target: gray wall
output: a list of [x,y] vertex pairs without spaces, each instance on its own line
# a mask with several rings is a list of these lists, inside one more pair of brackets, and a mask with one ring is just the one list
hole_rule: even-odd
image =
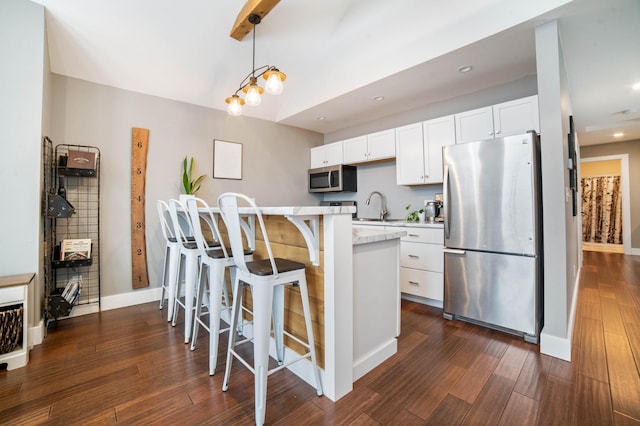
[[541,152],[543,195],[544,275],[544,335],[564,340],[569,349],[565,356],[570,358],[571,336],[572,332],[570,316],[576,282],[580,244],[577,233],[578,217],[572,215],[571,197],[567,195],[569,191],[569,181],[567,165],[568,151],[566,136],[569,130],[569,117],[571,113],[567,80],[557,22],[553,21],[536,28],[536,56],[538,76],[540,118],[541,128]]
[[[45,38],[44,31],[44,9],[41,5],[21,0],[1,0],[0,5],[0,55],[3,64],[0,68],[0,183],[0,199],[2,203],[0,222],[0,276],[31,272],[37,273],[39,268],[40,170],[41,135],[43,111],[43,86]],[[40,311],[38,304],[38,276],[35,283],[30,287],[31,310],[29,326],[40,320]]]
[[640,140],[614,143],[609,143],[598,145],[593,145],[581,147],[581,158],[597,157],[611,155],[628,154],[629,158],[629,178],[631,229],[631,244],[633,248],[640,249]]
[[[317,204],[317,199],[308,193],[306,182],[310,148],[322,144],[322,135],[312,132],[245,117],[231,117],[224,112],[104,86],[54,74],[52,130],[50,136],[55,144],[76,144],[97,146],[101,152],[101,246],[102,296],[108,296],[131,292],[130,227],[130,199],[131,132],[133,127],[150,128],[150,136],[146,180],[146,230],[148,254],[149,278],[154,288],[159,286],[164,248],[157,217],[156,200],[174,198],[180,193],[181,163],[185,155],[194,157],[196,173],[208,175],[198,195],[213,205],[219,194],[228,191],[244,192],[255,198],[258,205],[300,205]],[[243,180],[212,179],[213,156],[213,139],[243,143]]]

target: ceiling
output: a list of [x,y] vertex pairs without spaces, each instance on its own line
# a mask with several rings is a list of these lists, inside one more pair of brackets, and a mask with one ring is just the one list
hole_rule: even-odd
[[[274,65],[287,74],[284,92],[278,96],[264,95],[261,107],[243,107],[245,115],[328,134],[388,116],[497,86],[536,74],[534,27],[558,18],[568,78],[571,106],[581,145],[640,139],[640,92],[630,88],[640,81],[640,56],[637,52],[640,39],[640,2],[636,0],[453,0],[446,2],[431,0],[322,0],[286,1],[281,1],[256,28],[256,65]],[[224,99],[235,92],[241,80],[252,70],[252,36],[239,42],[228,35],[245,0],[183,0],[34,0],[45,6],[51,72],[106,85],[226,111]],[[462,65],[473,65],[473,71],[462,74],[456,70]],[[620,139],[611,136],[618,131],[625,133]],[[384,101],[372,100],[383,95]]]

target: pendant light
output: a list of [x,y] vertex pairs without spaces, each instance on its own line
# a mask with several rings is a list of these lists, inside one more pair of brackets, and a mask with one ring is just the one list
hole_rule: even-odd
[[[228,104],[227,110],[230,115],[237,116],[242,115],[242,105],[257,106],[261,104],[261,96],[265,91],[270,94],[280,94],[283,90],[283,83],[287,76],[274,66],[267,65],[257,68],[255,66],[255,26],[261,22],[260,16],[256,14],[250,14],[248,20],[253,26],[253,42],[252,71],[242,81],[237,91],[230,97],[226,98],[225,102]],[[264,89],[258,85],[258,78],[262,76],[266,81]],[[240,98],[238,92],[243,92],[245,95],[244,99]]]

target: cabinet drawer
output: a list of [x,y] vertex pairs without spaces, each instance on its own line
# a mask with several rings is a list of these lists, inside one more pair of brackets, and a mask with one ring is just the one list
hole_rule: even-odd
[[402,241],[409,241],[426,243],[435,244],[442,246],[444,242],[444,230],[441,228],[419,228],[405,227],[408,236],[402,237]]
[[440,245],[411,242],[401,242],[401,266],[417,269],[433,271],[443,273],[443,249]]
[[417,296],[443,301],[443,274],[435,272],[418,270],[402,267],[400,269],[400,284],[401,292]]
[[9,304],[19,303],[25,300],[24,292],[25,286],[21,284],[20,286],[16,286],[0,289],[0,305]]

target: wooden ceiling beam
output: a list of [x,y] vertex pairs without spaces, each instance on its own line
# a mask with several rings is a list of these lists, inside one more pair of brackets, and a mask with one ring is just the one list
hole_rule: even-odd
[[278,4],[280,0],[248,0],[239,13],[230,33],[230,37],[231,37],[239,41],[243,40],[245,36],[251,32],[253,26],[248,19],[251,14],[256,14],[262,19]]

